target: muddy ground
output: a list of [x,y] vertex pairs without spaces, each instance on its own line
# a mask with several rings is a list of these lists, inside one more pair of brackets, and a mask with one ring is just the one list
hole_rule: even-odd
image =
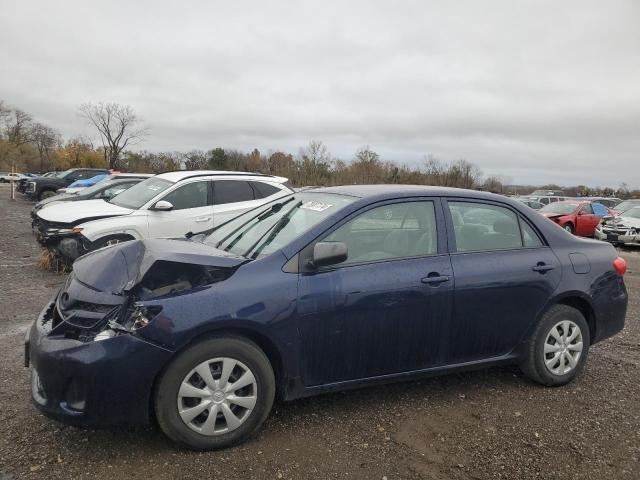
[[570,386],[554,389],[540,387],[525,379],[517,368],[500,368],[333,394],[277,405],[261,431],[245,445],[221,452],[197,453],[180,450],[166,440],[156,427],[87,431],[61,425],[39,415],[30,403],[28,370],[23,367],[23,335],[28,324],[61,283],[64,277],[36,268],[39,250],[30,231],[29,204],[20,195],[16,202],[9,202],[7,186],[0,186],[0,480],[19,478],[190,478],[260,479],[264,478],[449,479],[605,479],[640,479],[640,326],[639,321],[640,252],[622,251],[630,270],[626,277],[631,300],[625,329],[620,335],[593,347],[584,375]]

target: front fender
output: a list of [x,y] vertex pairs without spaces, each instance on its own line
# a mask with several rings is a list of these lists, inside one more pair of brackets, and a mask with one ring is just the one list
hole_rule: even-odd
[[134,239],[143,239],[148,237],[148,227],[146,218],[140,217],[135,217],[140,219],[140,224],[131,222],[131,217],[127,216],[121,217],[114,217],[95,220],[78,225],[82,229],[82,234],[88,241],[92,243],[102,238],[110,236],[125,235],[131,236]]

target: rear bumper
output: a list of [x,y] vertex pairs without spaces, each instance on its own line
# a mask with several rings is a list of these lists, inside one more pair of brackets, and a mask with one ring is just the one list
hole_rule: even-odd
[[131,334],[119,335],[110,339],[97,342],[83,342],[58,336],[49,336],[45,323],[45,317],[53,306],[51,301],[31,327],[25,340],[25,363],[32,365],[31,391],[33,402],[42,413],[62,422],[85,427],[108,426],[118,424],[146,424],[149,419],[151,394],[156,375],[171,356],[171,352]]

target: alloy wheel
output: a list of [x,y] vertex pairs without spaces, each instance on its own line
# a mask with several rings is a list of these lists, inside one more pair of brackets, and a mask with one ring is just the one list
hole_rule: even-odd
[[544,361],[547,368],[552,374],[559,376],[565,375],[575,369],[582,355],[583,347],[583,339],[581,330],[576,323],[568,320],[564,320],[559,322],[552,328],[548,334],[544,344]]
[[224,357],[207,360],[199,364],[185,376],[180,386],[177,401],[178,412],[183,422],[191,429],[205,436],[226,434],[240,427],[249,417],[256,403],[258,391],[255,376],[247,366],[241,362],[231,358]]

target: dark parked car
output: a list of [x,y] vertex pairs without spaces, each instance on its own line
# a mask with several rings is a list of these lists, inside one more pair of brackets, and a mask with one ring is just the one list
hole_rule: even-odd
[[609,243],[576,238],[517,201],[493,194],[445,188],[380,185],[324,188],[291,194],[248,212],[208,232],[181,239],[133,240],[90,253],[75,262],[73,273],[30,328],[26,342],[26,362],[32,365],[32,395],[37,408],[53,418],[84,426],[147,422],[153,417],[170,438],[193,449],[223,448],[243,441],[264,422],[276,397],[286,400],[353,387],[499,364],[519,364],[529,378],[548,386],[567,384],[583,371],[589,347],[623,329],[628,296],[623,281],[626,265]]
[[24,193],[28,196],[40,200],[56,195],[56,190],[67,186],[77,180],[90,178],[100,174],[108,174],[109,170],[90,168],[75,168],[61,172],[54,176],[42,177],[35,177],[28,179],[24,187]]

